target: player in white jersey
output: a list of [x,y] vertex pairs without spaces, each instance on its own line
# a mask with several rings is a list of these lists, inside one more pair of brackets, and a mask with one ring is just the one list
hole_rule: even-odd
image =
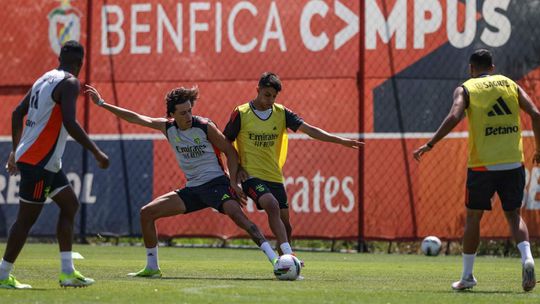
[[[12,175],[20,172],[21,176],[19,192],[20,201],[17,219],[10,230],[4,255],[0,265],[0,288],[32,288],[27,284],[20,284],[11,273],[14,263],[25,243],[28,233],[40,214],[47,196],[51,198],[61,209],[57,224],[57,237],[59,244],[61,259],[61,271],[59,282],[62,287],[75,287],[91,285],[95,280],[85,277],[74,269],[72,258],[72,244],[74,219],[79,203],[76,195],[62,170],[61,160],[68,134],[84,147],[93,153],[100,168],[107,168],[109,163],[108,158],[91,140],[76,120],[76,102],[80,87],[77,77],[82,65],[84,54],[84,48],[76,41],[68,41],[62,47],[59,59],[60,63],[58,68],[48,72],[38,79],[12,114],[12,133],[13,149],[10,154],[5,169]],[[23,131],[23,118],[27,117]]]
[[[186,187],[165,194],[160,196],[140,209],[141,227],[147,254],[147,262],[146,267],[138,272],[127,274],[131,276],[153,278],[162,276],[158,263],[157,252],[158,241],[155,225],[155,221],[160,218],[193,212],[206,208],[211,207],[229,216],[238,226],[246,231],[266,255],[271,263],[275,263],[277,256],[256,225],[248,219],[242,210],[238,201],[238,196],[246,197],[237,183],[233,182],[237,180],[238,156],[235,150],[213,123],[208,119],[192,115],[192,108],[199,95],[198,87],[187,89],[183,87],[171,90],[166,96],[167,112],[167,118],[154,118],[139,114],[123,108],[105,103],[95,88],[88,86],[87,92],[92,98],[95,104],[109,111],[120,118],[129,122],[161,131],[166,137],[176,155],[178,163],[185,175],[187,180]],[[220,158],[220,150],[226,155],[230,178],[225,174]]]

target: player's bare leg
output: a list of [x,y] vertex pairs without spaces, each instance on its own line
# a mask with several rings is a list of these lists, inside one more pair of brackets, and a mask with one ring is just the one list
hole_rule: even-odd
[[463,240],[463,253],[468,254],[475,254],[477,250],[479,244],[480,238],[480,223],[483,216],[483,210],[479,210],[467,209],[467,214]]
[[277,261],[277,256],[257,226],[253,222],[249,220],[240,207],[238,201],[230,200],[223,203],[223,209],[224,213],[228,215],[236,224],[238,226],[246,231],[250,235],[252,239],[261,249],[265,254],[270,262],[273,264]]
[[9,262],[14,263],[21,251],[26,241],[30,230],[38,218],[43,207],[43,204],[33,204],[20,201],[17,218],[10,230],[4,255],[4,260]]
[[76,213],[79,207],[79,203],[76,195],[71,187],[67,186],[51,198],[57,204],[60,209],[60,212],[57,224],[57,228],[56,232],[59,245],[60,252],[72,251],[74,221]]
[[266,212],[268,217],[269,225],[273,233],[277,240],[279,247],[284,254],[291,254],[292,250],[288,242],[287,234],[285,226],[281,218],[280,210],[279,205],[277,201],[271,193],[266,193],[259,198],[259,204]]
[[505,211],[505,215],[507,220],[513,237],[521,254],[522,266],[522,289],[527,292],[533,290],[536,284],[535,267],[534,269],[535,264],[532,255],[530,247],[528,230],[526,225],[520,214],[520,208],[512,211]]
[[61,271],[59,279],[59,282],[62,287],[84,287],[92,285],[95,281],[94,279],[86,277],[79,272],[74,268],[72,256],[73,231],[74,223],[74,219],[79,206],[79,202],[76,195],[70,186],[66,186],[50,198],[59,206],[60,212],[57,224],[57,238],[59,245],[61,260]]
[[155,221],[160,218],[165,217],[172,216],[185,213],[186,209],[185,204],[176,192],[170,192],[155,199],[151,202],[141,208],[140,215],[141,228],[146,249],[147,263],[144,269],[134,273],[129,273],[127,276],[153,278],[158,278],[162,276],[158,262],[158,242]]
[[157,234],[155,226],[155,221],[160,218],[165,217],[172,216],[185,213],[186,209],[185,204],[176,192],[170,192],[155,199],[151,202],[141,208],[140,213],[141,228],[143,236],[145,247],[148,248],[156,247],[158,242],[157,238]]
[[35,222],[39,216],[44,204],[37,204],[27,203],[20,201],[17,218],[10,230],[9,234],[3,259],[0,265],[0,288],[7,288],[18,289],[31,288],[31,286],[27,284],[23,284],[17,281],[11,273],[12,268],[26,241],[29,232]]
[[463,242],[463,272],[460,280],[452,284],[452,288],[455,290],[464,290],[469,289],[475,286],[477,282],[473,275],[473,269],[476,253],[480,238],[480,224],[483,214],[483,210],[479,210],[467,209],[467,214]]
[[[289,212],[289,208],[280,209],[280,216],[282,220],[285,227],[287,234],[287,238],[290,245],[292,239],[292,237],[291,239],[292,233],[292,226],[290,222]],[[299,259],[300,263],[303,268],[305,266],[304,261],[305,260]],[[283,256],[283,253],[280,247],[278,247],[278,253]],[[292,253],[292,254],[296,256],[296,254]]]
[[[292,230],[292,226],[290,222],[289,214],[289,210],[288,208],[286,209],[280,209],[280,217],[284,225],[286,232],[287,238],[287,240],[290,244],[291,240]],[[278,253],[283,256],[283,252],[280,250],[282,249],[278,247]]]

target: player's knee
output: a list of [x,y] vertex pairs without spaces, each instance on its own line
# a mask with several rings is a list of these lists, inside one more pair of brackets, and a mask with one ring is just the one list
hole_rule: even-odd
[[155,216],[155,213],[152,207],[153,206],[145,205],[140,210],[140,216],[141,220],[145,221],[146,220],[153,220]]
[[61,208],[61,214],[67,217],[75,217],[76,214],[79,208],[79,204],[78,202],[74,202],[68,206]]
[[473,210],[469,209],[466,216],[467,222],[473,223],[474,222],[479,222],[482,218],[483,214],[483,210]]
[[520,210],[518,209],[515,210],[505,211],[505,217],[506,217],[508,221],[513,222],[519,222],[521,219]]
[[227,215],[234,221],[238,224],[243,223],[241,224],[245,224],[250,221],[249,220],[242,211],[240,207],[238,206],[236,202],[233,203],[235,204],[230,204],[224,205],[223,212]]
[[263,196],[259,201],[259,203],[264,210],[269,214],[276,214],[279,216],[280,211],[278,202],[271,196]]

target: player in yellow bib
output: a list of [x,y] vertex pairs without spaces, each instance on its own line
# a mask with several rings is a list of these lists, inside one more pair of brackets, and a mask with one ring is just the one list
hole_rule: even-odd
[[512,80],[502,75],[493,75],[494,68],[492,55],[488,50],[480,49],[472,54],[469,62],[471,78],[455,89],[453,99],[453,104],[450,112],[436,132],[431,140],[414,151],[414,157],[418,160],[429,151],[460,122],[466,112],[469,130],[468,147],[468,165],[466,203],[467,215],[463,240],[463,272],[460,280],[451,284],[454,290],[470,289],[478,283],[473,275],[473,267],[480,236],[480,223],[484,210],[491,210],[491,199],[496,192],[501,200],[504,212],[522,258],[522,286],[525,291],[531,291],[536,283],[533,258],[531,252],[527,227],[520,214],[525,184],[525,177],[520,116],[520,108],[531,117],[536,146],[533,162],[540,163],[540,113],[526,92]]
[[241,165],[247,174],[241,181],[243,190],[256,204],[258,209],[265,210],[268,215],[269,225],[277,240],[279,254],[291,254],[292,250],[289,243],[292,232],[292,228],[289,218],[287,196],[283,182],[282,168],[285,163],[288,143],[287,134],[287,128],[295,132],[299,130],[313,138],[323,141],[335,143],[356,149],[364,144],[356,139],[348,139],[333,135],[321,129],[307,123],[296,114],[280,104],[275,103],[277,97],[282,88],[281,81],[277,75],[269,72],[264,72],[259,80],[256,99],[235,108],[223,134],[237,147]]

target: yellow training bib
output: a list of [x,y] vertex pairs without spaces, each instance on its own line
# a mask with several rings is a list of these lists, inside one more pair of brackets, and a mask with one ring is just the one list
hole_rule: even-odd
[[513,81],[502,74],[468,79],[463,85],[469,95],[469,104],[466,110],[469,125],[468,152],[468,167],[476,167],[515,162],[523,162],[523,153],[520,118],[519,114],[518,85]]
[[286,159],[288,143],[286,124],[285,109],[282,105],[276,104],[273,105],[272,114],[265,120],[260,119],[254,112],[249,103],[247,103],[238,107],[241,123],[240,131],[235,141],[235,145],[239,154],[242,167],[247,171],[249,175],[255,177],[268,181],[283,183],[282,168]]

